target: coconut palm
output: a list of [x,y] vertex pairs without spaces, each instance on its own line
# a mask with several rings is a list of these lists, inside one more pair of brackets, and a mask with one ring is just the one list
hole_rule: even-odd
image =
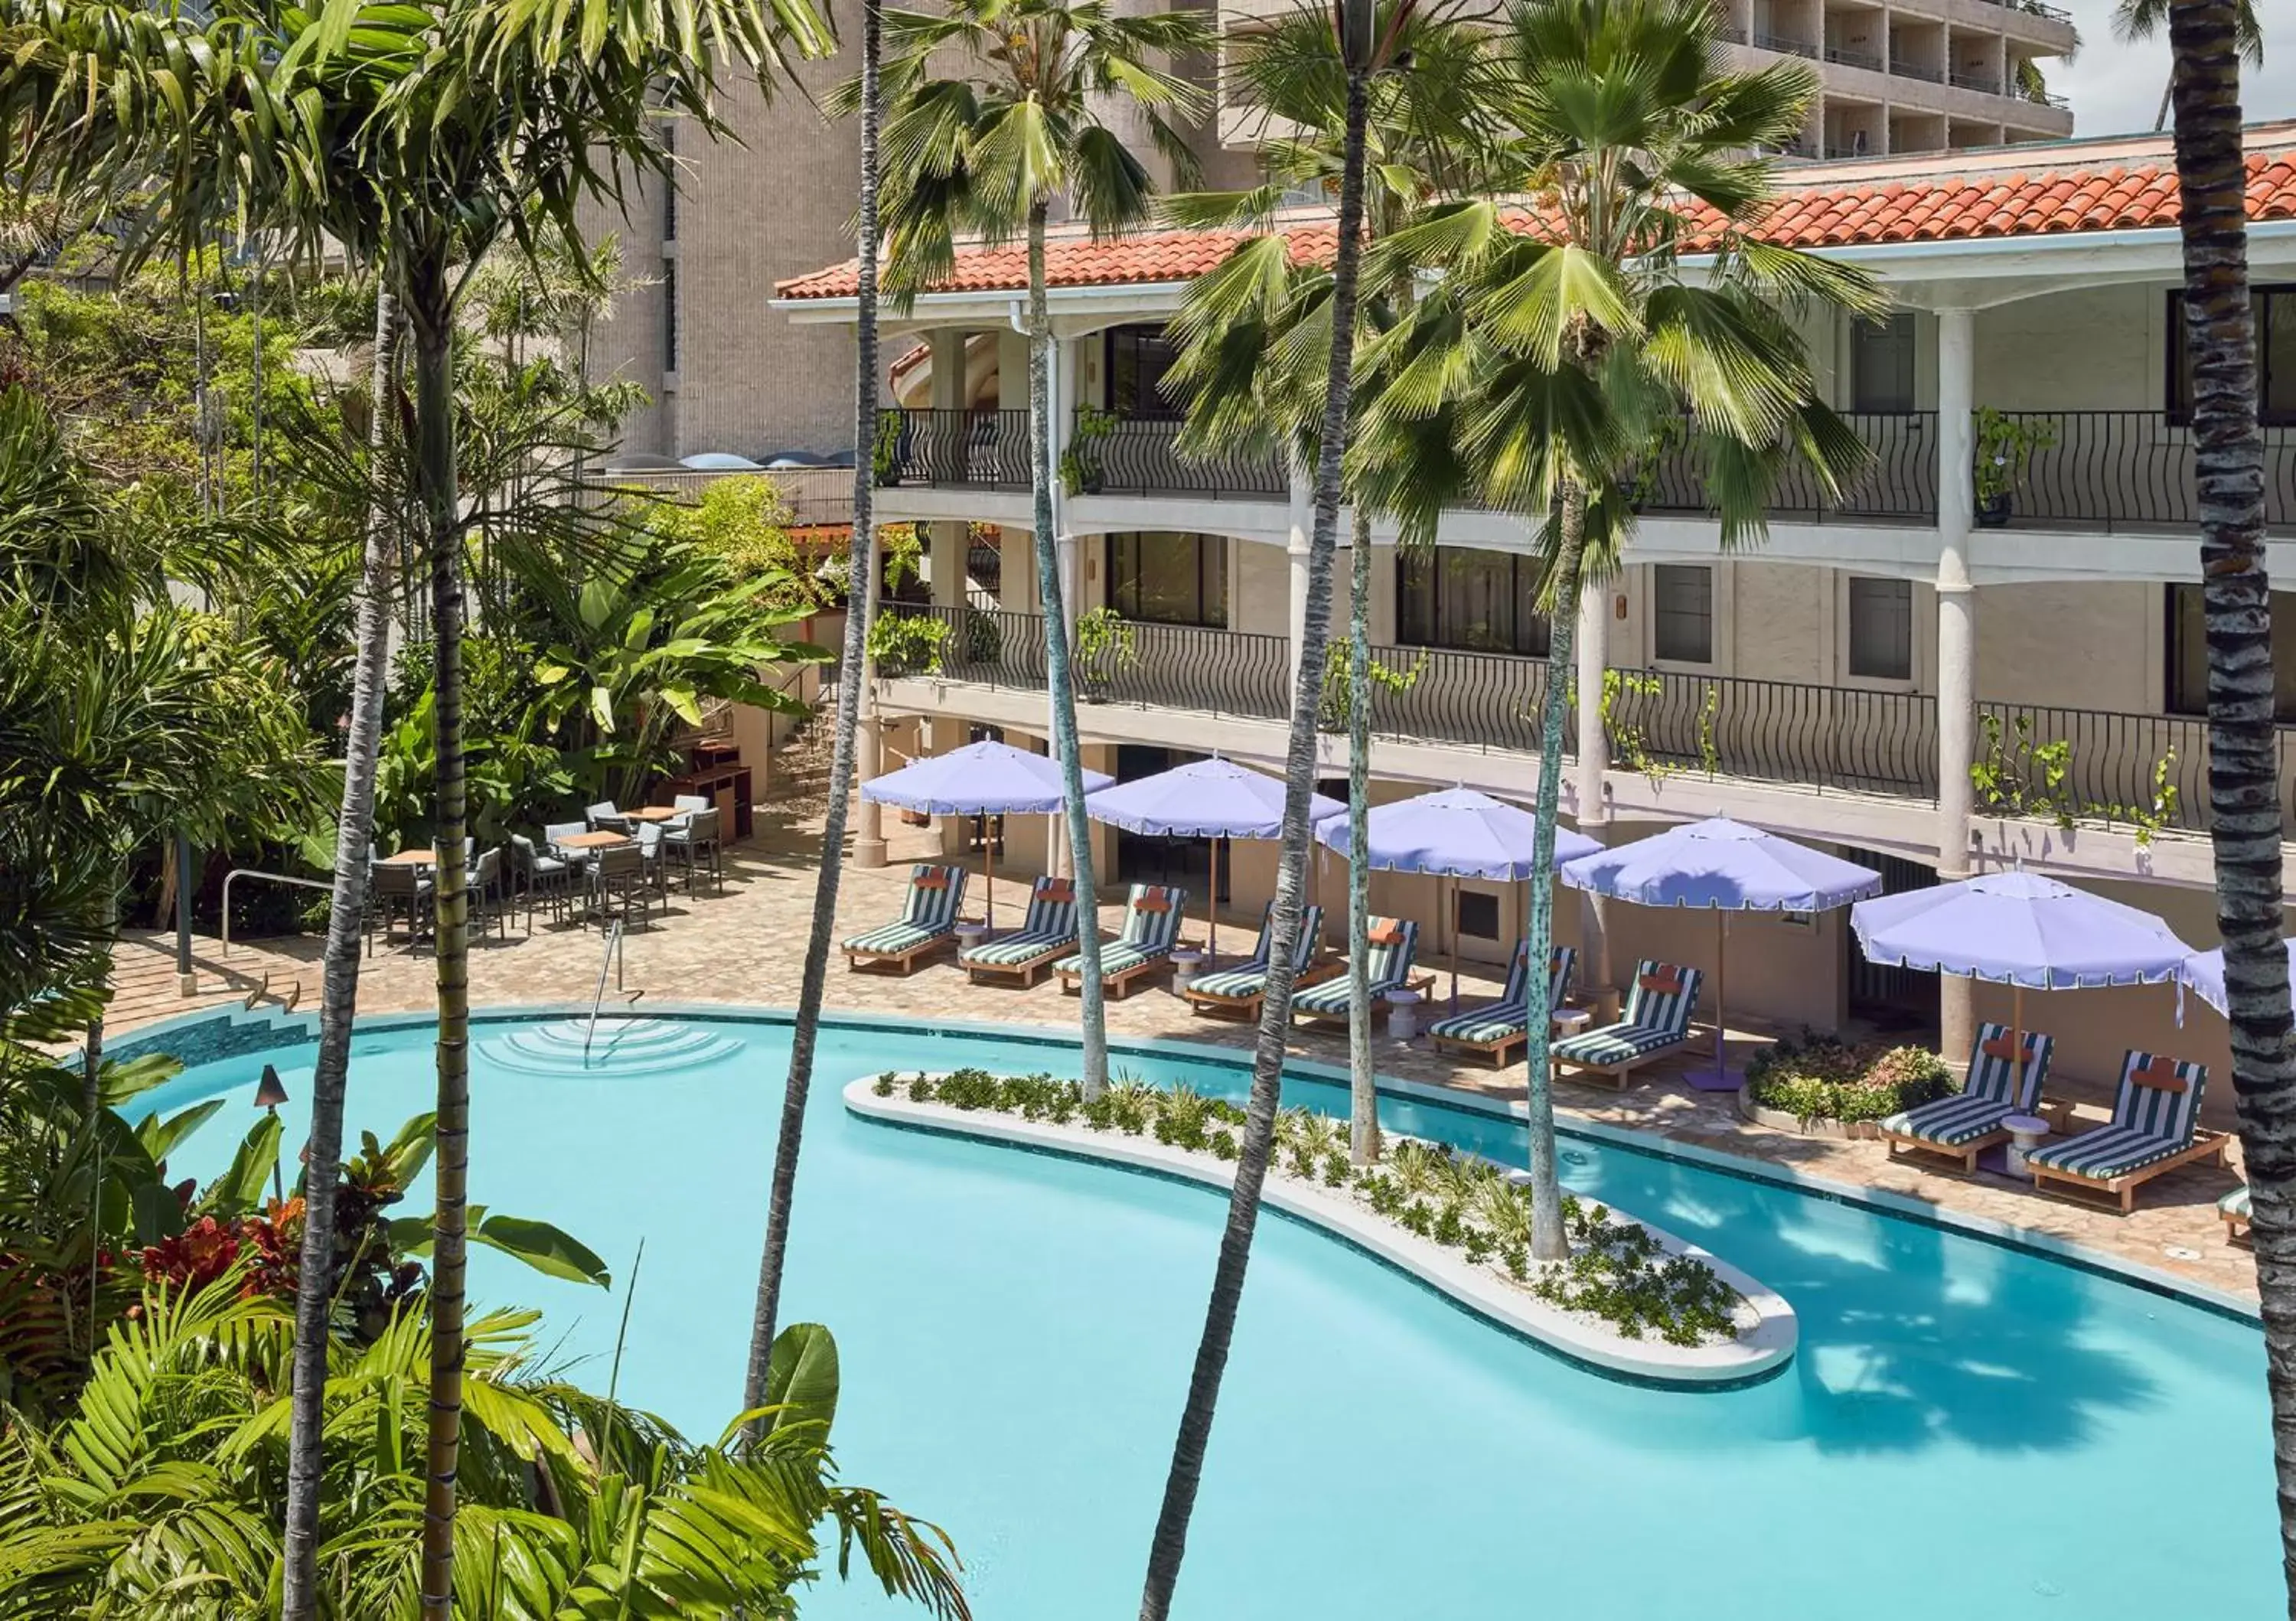
[[1307,588],[1285,763],[1285,788],[1267,982],[1258,1032],[1243,1137],[1208,1307],[1150,1550],[1140,1613],[1143,1621],[1165,1621],[1171,1609],[1248,1265],[1276,1126],[1311,833],[1310,819],[1341,487],[1341,460],[1350,417],[1365,210],[1366,135],[1373,78],[1382,68],[1397,66],[1394,29],[1380,34],[1372,0],[1335,0],[1329,21],[1344,69],[1343,135],[1333,266],[1324,339],[1323,402],[1316,435],[1316,454]]
[[1047,307],[1046,228],[1055,204],[1064,204],[1098,234],[1116,234],[1149,218],[1155,188],[1149,169],[1107,119],[1125,102],[1138,112],[1150,144],[1180,178],[1193,177],[1197,165],[1180,126],[1202,108],[1201,91],[1171,70],[1176,56],[1212,48],[1216,37],[1203,12],[1184,10],[1133,14],[1107,0],[953,0],[945,14],[890,11],[884,132],[888,291],[905,297],[949,272],[960,233],[996,242],[1023,236],[1027,244],[1032,516],[1054,747],[1064,770],[1066,832],[1080,920],[1084,1087],[1095,1099],[1106,1085],[1106,1042],[1095,883],[1074,705],[1074,682],[1054,523],[1053,332]]
[[[1243,226],[1259,232],[1192,286],[1171,328],[1181,348],[1170,381],[1189,396],[1190,418],[1180,448],[1231,454],[1239,444],[1276,449],[1313,465],[1328,332],[1331,266],[1292,261],[1284,237],[1272,232],[1283,197],[1307,188],[1335,196],[1342,176],[1347,77],[1326,12],[1305,6],[1232,42],[1226,66],[1240,101],[1286,133],[1262,144],[1263,184],[1254,191],[1173,198],[1167,210],[1183,225]],[[1387,0],[1375,20],[1389,56],[1411,67],[1374,78],[1365,135],[1365,238],[1375,242],[1438,195],[1458,193],[1479,151],[1475,89],[1480,59],[1474,33],[1449,12],[1409,0]],[[1366,848],[1370,744],[1370,601],[1373,506],[1360,497],[1353,502],[1350,615],[1343,705],[1349,734],[1350,850]],[[1376,1161],[1381,1147],[1370,1039],[1368,863],[1349,861],[1351,1155],[1359,1165]],[[1390,324],[1414,296],[1408,266],[1401,274],[1362,287],[1357,321],[1364,332]],[[1358,415],[1366,403],[1359,382],[1352,407]]]
[[2251,49],[2254,20],[2240,0],[2194,0],[2170,7],[2168,20],[2174,66],[2174,151],[2179,182],[2186,348],[2192,372],[2191,429],[2200,521],[2208,672],[2209,786],[2218,930],[2223,937],[2236,1112],[2251,1196],[2291,1616],[2296,1616],[2296,1044],[2292,1046],[2290,979],[2282,938],[2282,806],[2278,786],[2255,333],[2246,261],[2245,172],[2239,100],[2239,56]]
[[[806,0],[709,0],[593,9],[573,28],[563,10],[470,0],[379,8],[338,0],[313,12],[262,0],[229,0],[186,12],[95,4],[58,9],[17,0],[7,10],[18,42],[0,80],[27,166],[74,194],[159,177],[152,208],[131,222],[127,260],[163,249],[187,258],[229,217],[250,220],[308,258],[332,243],[361,262],[380,263],[408,325],[414,379],[411,454],[431,607],[438,847],[459,850],[466,826],[462,698],[463,525],[454,433],[455,329],[469,274],[500,240],[530,251],[545,238],[581,248],[580,205],[620,199],[633,176],[671,174],[665,113],[721,134],[715,97],[721,74],[738,70],[767,89],[791,53],[824,50],[827,27]],[[449,858],[437,869],[438,1131],[428,1484],[422,1584],[424,1614],[445,1616],[451,1594],[455,1461],[459,1434],[468,1155],[467,905],[463,864]],[[309,1615],[308,1536],[296,1536],[285,1613]],[[313,1142],[312,1174],[324,1181],[324,1142]]]
[[[2150,41],[2166,30],[2171,9],[2169,0],[2117,0],[2112,19],[2113,35],[2125,43]],[[2251,0],[2236,0],[2234,8],[2236,43],[2239,53],[2251,69],[2260,69],[2263,61],[2263,37],[2261,26]],[[2166,127],[2170,114],[2175,86],[2175,69],[2173,65],[2156,116],[2155,131]]]
[[[1375,250],[1443,277],[1365,360],[1375,386],[1374,430],[1357,448],[1367,486],[1403,515],[1406,532],[1432,536],[1443,502],[1479,501],[1524,513],[1546,557],[1551,672],[1569,672],[1582,578],[1610,570],[1632,525],[1636,485],[1660,448],[1678,442],[1701,471],[1727,547],[1761,537],[1771,478],[1792,457],[1805,459],[1829,491],[1863,463],[1866,447],[1817,397],[1818,383],[1791,315],[1805,305],[1874,314],[1881,298],[1861,274],[1759,242],[1751,233],[1775,189],[1771,164],[1747,153],[1797,133],[1817,86],[1813,70],[1795,63],[1743,74],[1720,66],[1717,14],[1697,0],[1517,0],[1494,38],[1494,116],[1511,132],[1496,155],[1498,194],[1540,199],[1531,230],[1490,199],[1435,204]],[[1546,682],[1527,951],[1533,964],[1546,962],[1552,946],[1553,862],[1568,680]],[[1527,1060],[1536,1256],[1555,1259],[1567,1252],[1557,1184],[1547,1027],[1534,1019]],[[1692,242],[1709,261],[1693,280],[1683,265]]]
[[[877,594],[872,565],[874,479],[869,456],[857,454],[848,569],[847,615],[835,703],[830,782],[817,878],[771,1177],[745,1381],[744,1408],[759,1406],[775,1336],[795,1183],[832,947],[855,764],[857,731],[869,629]],[[852,97],[859,122],[859,170],[857,225],[856,446],[873,445],[877,417],[882,12],[882,0],[862,0],[861,68]]]

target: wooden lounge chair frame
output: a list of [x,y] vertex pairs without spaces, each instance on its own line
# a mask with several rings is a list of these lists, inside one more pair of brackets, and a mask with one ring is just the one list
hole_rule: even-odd
[[[1174,970],[1173,954],[1181,943],[1177,919],[1171,942],[1160,954],[1129,965],[1112,975],[1103,974],[1103,996],[1119,1001],[1128,997],[1136,985]],[[1142,912],[1146,896],[1136,892],[1144,889],[1155,889],[1162,909],[1179,912],[1185,904],[1185,892],[1168,886],[1140,885],[1128,899],[1128,913]],[[1064,994],[1080,995],[1083,979],[1081,970],[1058,969]],[[1123,943],[1122,934],[1100,938],[1103,948]]]
[[[1265,989],[1241,995],[1226,995],[1201,990],[1195,983],[1180,987],[1180,995],[1190,1003],[1192,1014],[1237,1018],[1245,1021],[1257,1017],[1264,1005]],[[1329,978],[1340,970],[1338,962],[1325,959],[1319,939],[1314,946],[1311,955],[1294,978],[1294,992]],[[1322,924],[1321,908],[1317,906],[1308,909],[1314,913],[1316,930],[1320,935]],[[1306,926],[1306,916],[1303,913],[1303,929]],[[1272,901],[1267,909],[1272,913]]]
[[[1974,1175],[1979,1157],[1985,1151],[2011,1141],[2013,1134],[2005,1128],[1984,1133],[1962,1144],[1948,1146],[1911,1134],[1893,1131],[1878,1122],[1874,1129],[1885,1142],[1886,1158],[1893,1163],[1903,1154],[1918,1153],[1960,1162],[1961,1175]],[[2023,1052],[2016,1058],[2001,1060],[2014,1066],[2009,1085],[2013,1101],[2021,1086],[2024,1070],[2036,1060],[2028,1055],[2040,1051],[2054,1054],[2054,1042],[2042,1034],[2019,1025],[2016,1031],[2021,1041]],[[1976,1045],[1981,1048],[1987,1038],[1981,1025]],[[2042,1101],[2036,1092],[2036,1111],[2050,1107]],[[2041,1085],[2046,1086],[2046,1070],[2044,1065]],[[2038,1048],[2036,1043],[2049,1041],[2046,1048]],[[2064,1118],[2061,1107],[2059,1114],[2049,1118]],[[2001,1039],[2007,1040],[2009,1033],[2005,1030]]]
[[[2118,1199],[2120,1214],[2132,1213],[2136,1188],[2155,1177],[2190,1164],[2211,1160],[2224,1165],[2230,1144],[2230,1134],[2219,1131],[2196,1130],[2194,1142],[2177,1152],[2116,1177],[2097,1179],[2036,1164],[2030,1166],[2037,1190],[2046,1183],[2063,1185],[2044,1191],[2062,1192],[2065,1188]],[[2227,1226],[2234,1218],[2226,1216]]]
[[[1664,1044],[1628,1057],[1607,1062],[1589,1062],[1555,1053],[1553,1057],[1552,1066],[1558,1077],[1566,1065],[1570,1068],[1569,1080],[1582,1081],[1594,1075],[1606,1078],[1616,1090],[1624,1093],[1635,1070],[1675,1053],[1689,1044],[1691,1025],[1694,1023],[1696,995],[1702,987],[1702,971],[1688,965],[1660,962],[1656,960],[1644,960],[1637,964],[1636,982],[1659,970],[1672,969],[1686,989],[1671,994],[1688,995],[1689,1008],[1679,1036]],[[1620,1024],[1628,1023],[1622,1013]]]
[[[1438,1052],[1454,1052],[1462,1056],[1484,1058],[1496,1068],[1505,1068],[1508,1064],[1510,1052],[1518,1046],[1528,1048],[1529,1026],[1527,1019],[1523,1030],[1494,1041],[1471,1041],[1461,1037],[1429,1032],[1431,1043]],[[1550,1007],[1550,1031],[1554,1009]],[[1503,1001],[1503,997],[1490,1005],[1496,1008]],[[1550,994],[1552,997],[1552,970],[1550,967]],[[1557,954],[1570,948],[1557,947]],[[1575,959],[1570,964],[1575,969]]]
[[2250,1213],[2224,1209],[2219,1206],[2218,1216],[2226,1227],[2226,1242],[2236,1242],[2245,1235],[2251,1220]]
[[[1437,985],[1439,975],[1432,970],[1414,970],[1401,987],[1425,997]],[[1346,1014],[1328,1014],[1311,1009],[1296,1009],[1296,1017],[1310,1025],[1347,1027],[1349,1019]],[[1390,1011],[1387,994],[1378,994],[1372,999],[1372,1014],[1375,1020],[1387,1015]],[[1335,977],[1348,972],[1349,962],[1342,956],[1329,964],[1329,972],[1318,975],[1317,979]],[[1298,983],[1303,985],[1314,982],[1303,975]]]

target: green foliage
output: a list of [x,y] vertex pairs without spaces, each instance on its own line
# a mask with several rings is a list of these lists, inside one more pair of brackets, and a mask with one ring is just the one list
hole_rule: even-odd
[[[1323,684],[1317,715],[1318,730],[1330,734],[1346,733],[1351,722],[1349,673],[1350,648],[1343,638],[1327,643]],[[1423,649],[1408,667],[1396,668],[1374,657],[1366,661],[1367,691],[1375,709],[1381,692],[1397,696],[1412,690],[1429,667],[1430,654]]]
[[1101,685],[1137,659],[1133,626],[1113,609],[1101,605],[1078,615],[1076,626],[1076,669],[1080,683],[1088,688]]
[[2139,848],[2148,847],[2155,834],[2177,822],[2182,793],[2174,778],[2178,756],[2171,749],[2152,764],[2148,800],[2140,806],[2087,798],[2072,788],[2073,746],[2070,738],[2038,741],[2036,717],[2021,710],[2012,714],[2005,732],[1998,711],[1988,708],[1979,714],[1982,749],[1969,768],[1979,810],[1990,814],[2044,819],[2068,831],[2085,820],[2131,827]]
[[1062,452],[1059,471],[1066,492],[1070,495],[1098,492],[1103,477],[1099,445],[1114,435],[1119,420],[1114,413],[1091,405],[1078,409],[1068,448]]
[[1949,1094],[1956,1087],[1951,1069],[1939,1055],[1916,1046],[1883,1047],[1877,1044],[1853,1045],[1805,1030],[1800,1038],[1783,1040],[1758,1053],[1746,1066],[1747,1097],[1759,1105],[1792,1113],[1806,1126],[1815,1120],[1875,1121]]
[[1693,1346],[1734,1335],[1737,1297],[1705,1264],[1689,1257],[1666,1255],[1647,1230],[1636,1224],[1611,1221],[1604,1207],[1564,1198],[1565,1228],[1573,1250],[1568,1261],[1545,1269],[1530,1285],[1534,1293],[1562,1308],[1597,1315],[1630,1340],[1652,1333],[1670,1345]]
[[651,514],[650,526],[667,540],[684,544],[720,565],[733,582],[769,579],[766,598],[775,607],[808,612],[826,605],[828,594],[812,569],[812,561],[789,535],[792,514],[785,487],[768,475],[746,475],[712,479],[693,503],[662,503]]
[[2054,447],[2058,442],[2058,426],[2053,420],[2035,416],[2012,416],[1988,406],[1980,408],[1977,414],[1974,477],[1975,497],[1981,508],[2007,500],[2021,485],[2027,462],[2035,452]]
[[896,610],[881,610],[872,618],[867,642],[867,651],[880,675],[893,677],[919,674],[938,674],[942,670],[943,649],[951,633],[950,621],[937,616],[905,613]]

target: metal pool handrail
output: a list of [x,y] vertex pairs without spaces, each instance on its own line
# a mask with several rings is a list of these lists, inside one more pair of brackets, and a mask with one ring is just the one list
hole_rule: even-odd
[[223,884],[222,906],[221,954],[227,957],[231,949],[231,916],[230,894],[232,882],[240,876],[249,876],[304,888],[332,891],[333,881],[307,879],[255,869],[234,869],[227,873]]
[[610,965],[615,969],[616,990],[622,990],[621,954],[624,921],[616,919],[610,927],[586,1031],[582,1061],[586,1066],[605,987],[606,974]]

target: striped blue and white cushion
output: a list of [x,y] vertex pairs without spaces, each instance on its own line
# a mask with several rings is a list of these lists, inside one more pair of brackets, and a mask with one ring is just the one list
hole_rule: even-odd
[[1429,1035],[1441,1039],[1477,1044],[1492,1044],[1526,1035],[1528,1027],[1528,1011],[1519,1003],[1512,1005],[1494,1003],[1440,1019],[1429,1027]]
[[1557,1059],[1578,1063],[1596,1065],[1615,1063],[1643,1056],[1682,1044],[1686,1039],[1684,1034],[1620,1022],[1582,1033],[1554,1044],[1552,1054]]
[[1881,1124],[1885,1131],[1925,1141],[1944,1147],[1957,1147],[2001,1129],[2001,1122],[2017,1110],[2008,1103],[1993,1099],[1959,1094],[1927,1103],[1885,1118]]
[[1190,991],[1208,996],[1227,999],[1246,999],[1264,993],[1268,973],[1267,966],[1263,962],[1247,962],[1227,969],[1197,976],[1190,983]]
[[[1638,964],[1634,988],[1620,1021],[1579,1034],[1554,1044],[1554,1057],[1574,1063],[1598,1065],[1620,1063],[1680,1044],[1687,1039],[1688,1025],[1702,977],[1698,970],[1645,959]],[[1672,993],[1658,992],[1644,985],[1644,980],[1663,975],[1677,976],[1681,988]]]
[[964,966],[1008,967],[1036,961],[1051,954],[1073,947],[1077,942],[1075,931],[1072,927],[1063,932],[1021,930],[999,936],[960,954],[959,962]]
[[2053,1038],[2039,1032],[2025,1031],[2022,1084],[2013,1100],[2011,1095],[2012,1065],[2007,1058],[1986,1052],[1988,1045],[1999,1044],[2005,1047],[2009,1035],[2008,1026],[1988,1022],[1979,1027],[1972,1050],[1963,1095],[2007,1105],[2014,1103],[2007,1111],[2030,1114],[2038,1107],[2053,1050]]
[[2185,1145],[2149,1133],[2109,1126],[2077,1134],[2064,1142],[2029,1153],[2029,1161],[2051,1169],[2098,1179],[2111,1179],[2167,1158]]
[[[954,929],[968,877],[967,870],[958,866],[922,864],[914,865],[901,921],[936,934]],[[922,881],[938,875],[940,881],[937,886],[929,888]]]
[[[1126,918],[1118,939],[1102,947],[1102,976],[1104,980],[1145,963],[1169,956],[1185,911],[1186,889],[1176,887],[1134,885],[1128,898]],[[1063,959],[1056,967],[1062,974],[1080,974],[1083,966],[1081,954]],[[1144,909],[1142,902],[1160,898],[1165,903],[1161,910]]]
[[[2112,1179],[2181,1151],[2193,1142],[2207,1077],[2205,1064],[2171,1060],[2136,1050],[2127,1052],[2111,1124],[2033,1151],[2028,1158],[2047,1168],[2099,1179]],[[2139,1074],[2170,1070],[2182,1089],[2144,1084]]]
[[1562,1008],[1575,969],[1576,954],[1574,947],[1562,946],[1554,948],[1552,954],[1548,1005],[1550,1014]]
[[[1267,956],[1271,946],[1272,917],[1264,923],[1253,956],[1227,969],[1196,976],[1190,983],[1189,991],[1212,997],[1234,1000],[1247,1000],[1265,993],[1268,971]],[[1322,908],[1312,904],[1303,909],[1300,933],[1293,953],[1294,974],[1303,971],[1320,948]]]
[[[1386,944],[1373,944],[1368,955],[1367,975],[1374,1003],[1406,987],[1414,969],[1418,927],[1414,921],[1387,918],[1371,919],[1372,934],[1393,933],[1400,938]],[[1349,975],[1342,974],[1297,992],[1292,1000],[1292,1009],[1325,1016],[1347,1016],[1350,1009]]]
[[925,929],[906,921],[885,925],[844,941],[844,950],[867,954],[898,954],[942,937],[947,930]]
[[2246,1183],[2222,1196],[2217,1205],[2221,1216],[2246,1220],[2251,1219],[2251,1191]]

